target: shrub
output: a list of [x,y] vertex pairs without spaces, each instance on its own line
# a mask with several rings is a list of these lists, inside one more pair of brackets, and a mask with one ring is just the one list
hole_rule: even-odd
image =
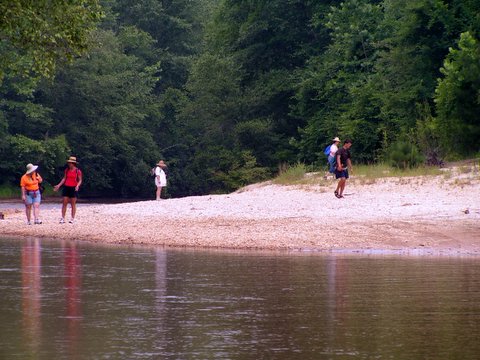
[[390,146],[389,151],[389,158],[391,166],[397,168],[404,169],[416,167],[424,162],[424,157],[419,153],[418,148],[414,145],[410,143],[403,141],[397,141]]

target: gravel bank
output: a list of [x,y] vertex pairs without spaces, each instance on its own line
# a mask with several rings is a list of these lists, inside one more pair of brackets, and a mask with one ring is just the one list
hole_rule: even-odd
[[447,180],[443,177],[395,178],[377,180],[374,184],[366,185],[359,181],[348,183],[344,200],[333,196],[334,182],[326,186],[315,185],[289,186],[274,185],[267,183],[250,186],[231,194],[105,205],[78,206],[77,224],[58,224],[60,204],[56,209],[42,210],[43,225],[26,226],[23,212],[6,211],[5,220],[0,220],[0,234],[82,240],[106,243],[133,244],[147,244],[180,247],[196,247],[246,249],[308,250],[373,249],[397,250],[430,249],[435,252],[471,254],[480,254],[480,181],[478,175],[470,175]]

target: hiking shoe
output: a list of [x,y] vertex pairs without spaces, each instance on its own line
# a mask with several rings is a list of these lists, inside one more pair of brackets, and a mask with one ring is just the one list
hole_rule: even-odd
[[37,224],[42,224],[42,221],[40,219],[36,219],[34,223]]
[[75,219],[73,219],[69,220],[70,225],[71,224],[74,224],[75,223]]
[[65,222],[64,218],[61,218],[59,222],[60,224],[64,224]]

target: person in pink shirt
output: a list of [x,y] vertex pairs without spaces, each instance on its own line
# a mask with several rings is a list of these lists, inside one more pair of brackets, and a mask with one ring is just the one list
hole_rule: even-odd
[[67,168],[65,169],[64,176],[60,182],[54,187],[54,191],[58,191],[63,184],[62,194],[63,198],[62,209],[62,216],[60,220],[61,224],[65,223],[65,217],[68,204],[69,202],[71,205],[71,218],[69,223],[73,224],[75,222],[76,208],[76,204],[78,196],[78,192],[80,187],[82,183],[83,175],[81,170],[77,166],[77,161],[76,157],[71,156],[67,161]]

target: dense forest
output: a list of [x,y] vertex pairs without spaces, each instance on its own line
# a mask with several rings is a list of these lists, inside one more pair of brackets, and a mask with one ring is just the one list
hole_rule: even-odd
[[134,197],[153,196],[153,181],[148,171],[161,158],[170,166],[168,194],[174,197],[231,191],[246,184],[269,178],[277,172],[280,165],[301,162],[316,168],[324,166],[323,148],[336,136],[353,139],[352,154],[356,163],[389,162],[392,154],[408,159],[409,167],[421,163],[436,165],[446,161],[479,155],[480,147],[480,1],[473,0],[137,0],[0,1],[0,172],[0,185],[16,185],[28,162],[39,163],[44,178],[51,183],[57,183],[68,155],[76,155],[85,174],[83,195]]

